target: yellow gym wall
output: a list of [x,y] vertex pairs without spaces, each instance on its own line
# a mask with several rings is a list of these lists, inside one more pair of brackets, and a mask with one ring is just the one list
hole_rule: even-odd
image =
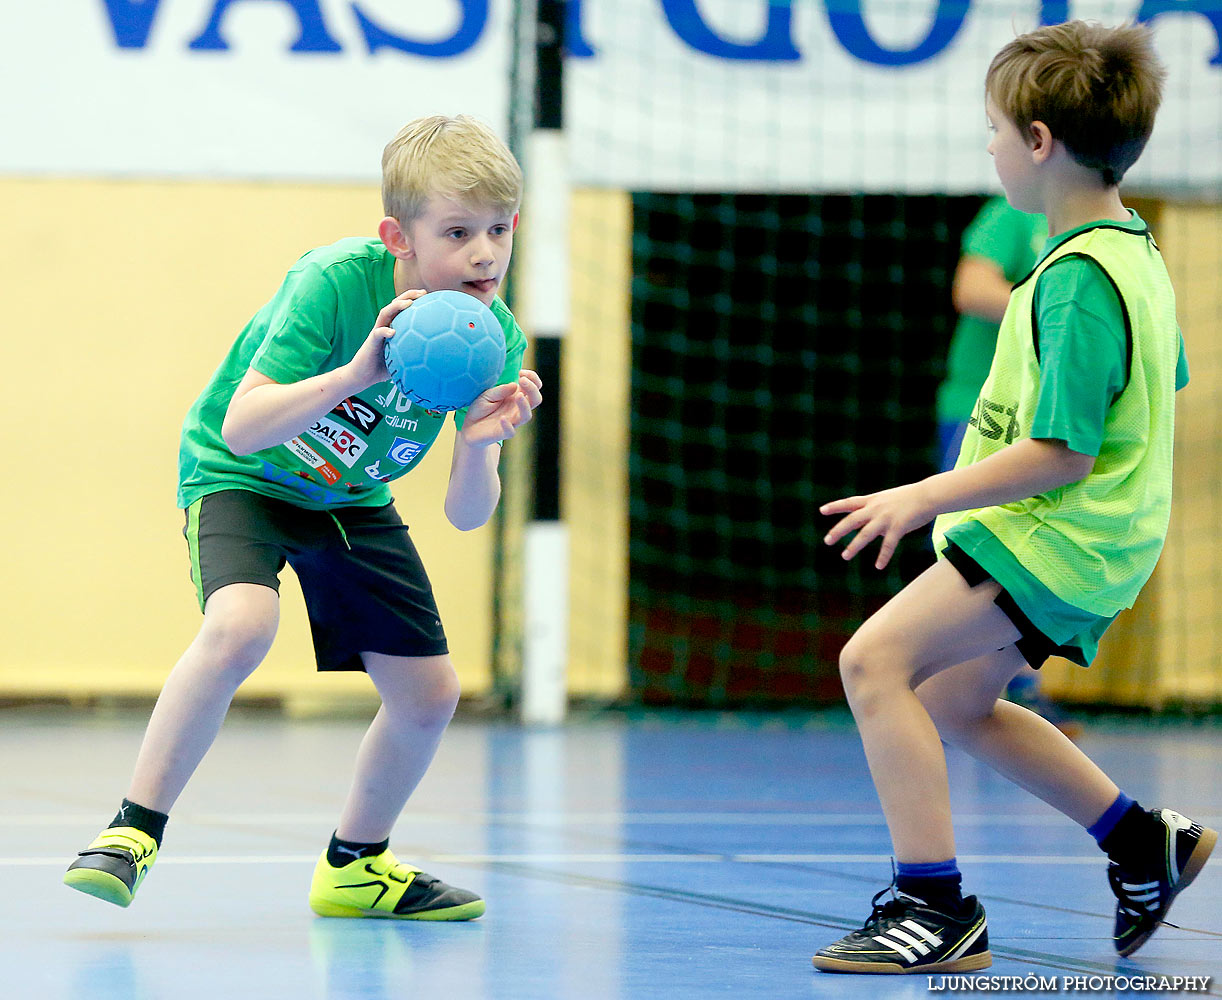
[[[10,444],[3,509],[6,567],[0,696],[153,695],[200,624],[175,499],[177,444],[182,418],[247,319],[265,302],[300,253],[343,236],[374,232],[382,214],[377,185],[314,185],[54,179],[0,179],[5,232],[0,264],[4,277],[5,384],[3,406]],[[442,505],[452,440],[449,428],[413,475],[395,485],[397,504],[430,571],[464,691],[478,693],[489,686],[491,527],[460,533],[445,521]],[[364,675],[316,675],[305,614],[294,576],[283,574],[281,631],[267,662],[244,684],[239,696],[281,696],[292,708],[372,698]]]
[[[182,417],[245,321],[271,295],[287,268],[305,250],[345,235],[372,233],[382,213],[376,186],[2,179],[0,205],[8,223],[0,260],[5,278],[5,420],[11,457],[2,511],[7,568],[0,661],[0,696],[153,695],[199,624],[174,495],[178,435]],[[1218,332],[1222,316],[1217,239],[1222,213],[1218,205],[1166,204],[1154,222],[1176,285],[1193,382],[1180,401],[1175,510],[1165,558],[1140,602],[1106,637],[1096,670],[1052,662],[1045,670],[1049,692],[1073,700],[1145,705],[1219,699],[1222,583],[1217,510],[1219,393]],[[573,200],[572,322],[565,348],[562,513],[571,529],[570,693],[616,697],[626,684],[627,504],[631,202],[623,192],[578,191]],[[445,521],[441,506],[453,433],[447,429],[419,470],[397,484],[396,499],[432,577],[465,693],[479,695],[491,688],[492,527],[461,534]],[[316,676],[305,616],[292,572],[285,570],[280,634],[267,662],[245,683],[239,697],[278,697],[299,710],[373,700],[364,676]],[[513,563],[521,504],[511,505],[506,559]],[[519,566],[499,569],[512,582]],[[502,668],[515,670],[511,649]]]

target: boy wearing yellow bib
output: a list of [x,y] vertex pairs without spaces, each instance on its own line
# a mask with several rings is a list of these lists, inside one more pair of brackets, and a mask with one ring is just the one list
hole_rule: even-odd
[[1142,27],[1107,28],[1075,20],[1022,35],[999,51],[986,75],[986,107],[992,138],[988,147],[1008,200],[1016,209],[1047,216],[1050,239],[1034,270],[1016,284],[999,331],[997,349],[954,469],[914,484],[825,504],[822,513],[844,515],[826,535],[828,545],[856,532],[842,554],[849,560],[876,537],[882,540],[876,566],[885,566],[902,536],[933,519],[938,561],[865,623],[841,652],[840,671],[892,837],[897,865],[893,898],[874,906],[866,925],[816,953],[813,964],[824,971],[891,973],[977,970],[991,965],[985,912],[974,896],[961,896],[942,740],[969,752],[1086,828],[1109,857],[1108,877],[1117,900],[1113,945],[1121,955],[1133,954],[1157,928],[1174,898],[1194,879],[1213,849],[1218,835],[1170,809],[1142,809],[1047,720],[999,697],[1014,673],[1055,653],[1089,666],[1102,633],[1121,610],[1132,605],[1159,558],[1169,519],[1175,393],[1188,379],[1168,273],[1146,223],[1121,203],[1117,185],[1151,134],[1165,74]]

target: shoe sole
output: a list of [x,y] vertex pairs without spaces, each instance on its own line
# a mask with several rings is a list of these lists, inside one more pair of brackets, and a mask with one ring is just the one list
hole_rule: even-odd
[[814,967],[822,971],[844,973],[887,974],[917,974],[937,972],[958,972],[975,971],[990,967],[992,963],[991,951],[985,951],[980,953],[949,961],[911,966],[901,966],[895,963],[861,962],[815,956],[811,959]]
[[1203,828],[1201,837],[1185,865],[1180,881],[1172,892],[1167,906],[1159,920],[1152,925],[1149,930],[1122,949],[1117,949],[1119,955],[1125,957],[1132,954],[1142,946],[1164,921],[1176,897],[1192,883],[1212,854],[1218,838],[1217,831],[1207,828]]
[[64,884],[73,889],[125,908],[131,904],[133,895],[124,882],[110,873],[96,869],[86,868],[77,868],[67,871],[63,879]]
[[408,920],[443,921],[464,921],[478,918],[486,912],[485,903],[481,898],[461,905],[411,913],[398,913],[352,907],[323,900],[310,899],[309,904],[316,915],[327,917],[350,918],[374,918]]

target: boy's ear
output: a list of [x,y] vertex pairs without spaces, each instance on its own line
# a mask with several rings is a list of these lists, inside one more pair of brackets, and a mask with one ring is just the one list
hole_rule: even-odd
[[1034,162],[1038,164],[1044,162],[1051,156],[1053,140],[1051,132],[1047,125],[1041,121],[1036,120],[1032,122],[1028,128],[1028,132],[1031,145]]
[[519,213],[515,212],[512,220],[511,227],[511,232],[515,232],[518,226],[519,220]]
[[409,259],[415,256],[414,249],[404,229],[397,219],[387,216],[379,223],[378,234],[384,244],[393,255],[400,259]]

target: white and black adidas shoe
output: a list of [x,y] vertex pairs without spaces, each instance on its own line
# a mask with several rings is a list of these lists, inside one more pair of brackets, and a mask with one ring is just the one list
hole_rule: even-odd
[[973,895],[964,898],[968,916],[958,917],[932,908],[912,897],[899,895],[880,905],[878,901],[889,887],[873,897],[871,915],[864,926],[818,952],[811,960],[816,969],[833,972],[896,974],[969,971],[987,968],[992,964],[984,909]]
[[1196,877],[1213,851],[1218,834],[1169,809],[1152,809],[1149,814],[1166,834],[1158,854],[1151,858],[1148,869],[1125,868],[1113,861],[1109,863],[1108,878],[1117,900],[1113,940],[1116,951],[1123,956],[1131,955],[1151,936],[1163,920],[1172,902]]

